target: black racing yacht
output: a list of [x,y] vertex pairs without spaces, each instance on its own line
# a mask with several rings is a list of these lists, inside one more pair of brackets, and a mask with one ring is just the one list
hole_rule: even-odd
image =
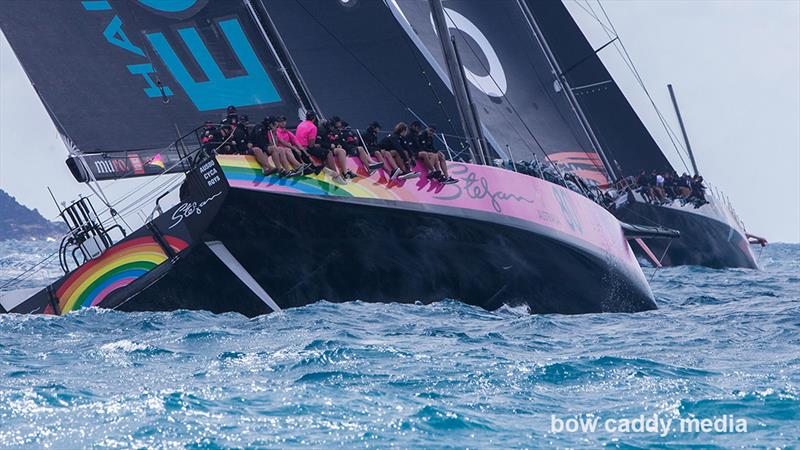
[[675,105],[692,168],[692,178],[700,181],[695,187],[696,196],[692,198],[657,198],[629,181],[643,171],[648,177],[654,171],[661,175],[677,173],[635,111],[597,54],[618,39],[618,36],[610,36],[611,41],[595,50],[588,41],[561,0],[549,1],[525,0],[525,5],[557,64],[557,84],[574,98],[583,121],[594,136],[596,147],[604,156],[603,160],[612,181],[617,182],[615,193],[617,197],[610,206],[615,216],[626,222],[647,225],[659,225],[681,231],[681,238],[675,241],[647,239],[634,246],[638,254],[651,260],[657,265],[700,265],[715,268],[737,267],[758,268],[750,243],[765,245],[766,240],[748,234],[729,202],[716,191],[704,188],[675,102]]
[[[548,60],[517,0],[497,1],[498,10],[481,15],[474,2],[410,2],[350,0],[189,0],[166,2],[147,0],[41,0],[33,10],[27,0],[5,0],[0,11],[0,25],[70,152],[66,165],[77,180],[92,187],[95,194],[59,208],[70,229],[56,253],[64,274],[48,286],[17,290],[0,287],[0,312],[62,314],[92,306],[126,311],[192,309],[259,315],[320,301],[429,302],[450,298],[489,309],[522,304],[535,313],[636,312],[657,307],[628,240],[670,233],[624,225],[598,203],[567,185],[491,165],[496,160],[519,158],[547,160],[560,154],[584,162],[601,177],[602,165],[567,100],[553,91]],[[202,123],[220,118],[230,104],[255,122],[266,116],[302,117],[310,109],[322,117],[341,116],[357,127],[376,120],[384,124],[415,121],[437,125],[440,149],[449,155],[448,169],[458,183],[445,185],[431,178],[420,164],[421,177],[398,181],[382,170],[372,173],[355,157],[347,163],[357,177],[341,185],[323,171],[289,178],[265,174],[251,154],[219,154],[199,145]],[[104,182],[138,177],[138,189],[113,200],[102,194]],[[487,61],[463,37],[480,35],[496,53]],[[516,18],[505,28],[495,26],[509,16]],[[480,74],[480,64],[488,64],[490,76]]]

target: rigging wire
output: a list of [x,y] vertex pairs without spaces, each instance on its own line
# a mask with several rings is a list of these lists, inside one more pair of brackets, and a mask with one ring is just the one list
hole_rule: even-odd
[[[413,56],[419,70],[425,79],[428,87],[435,97],[438,104],[447,121],[451,131],[455,133],[457,130],[453,122],[452,117],[448,110],[444,107],[444,103],[438,92],[434,89],[433,84],[424,67],[420,61],[420,57],[419,53],[409,40],[404,40],[408,48]],[[408,108],[410,112],[412,109]],[[412,114],[416,115],[413,111]]]
[[[561,175],[559,167],[553,162],[536,136],[524,120],[512,102],[508,99],[507,95],[503,92],[502,97],[508,104],[523,126],[530,135],[543,154],[545,158],[554,168]],[[491,73],[480,58],[468,39],[464,39],[469,49],[480,63],[482,68],[487,72],[489,77],[498,89],[498,91],[502,92],[499,85]],[[453,24],[456,23],[450,16],[446,9],[443,10]]]
[[[551,94],[550,88],[543,81],[532,58],[528,52],[525,52],[527,62],[532,68],[541,89],[546,95],[548,99],[562,120],[567,126],[583,153],[588,156],[591,163],[600,173],[608,175],[606,168],[596,159],[589,156],[592,154],[598,155],[596,152],[589,152],[585,150],[581,144],[581,138],[578,136],[584,133],[578,133],[575,128],[575,123],[568,120],[559,107],[555,98]],[[534,34],[534,40],[536,40],[536,36]],[[546,58],[546,55],[542,55]],[[566,92],[564,94],[566,97]]]
[[601,27],[609,39],[615,38],[614,47],[617,52],[644,92],[650,103],[657,115],[661,124],[665,131],[670,142],[674,148],[684,167],[689,172],[688,166],[681,151],[686,152],[676,134],[672,129],[651,95],[624,44],[600,0],[596,0],[603,14],[608,22],[607,26],[592,7],[588,0],[584,0],[586,7],[581,4],[579,0],[575,0],[574,3],[595,20]]
[[303,5],[299,0],[295,0],[298,6],[304,10],[308,16],[312,18],[322,30],[323,30],[357,62],[364,70],[368,74],[378,82],[396,101],[408,109],[408,105],[394,92],[372,71],[369,68],[356,54],[352,51],[322,22]]
[[59,251],[55,251],[38,262],[15,277],[9,280],[0,286],[0,291],[2,291],[6,288],[17,284],[28,279],[36,272],[39,270],[34,271],[37,267],[42,266],[50,260],[59,253]]
[[[173,190],[176,184],[183,181],[181,177],[177,176],[169,179],[152,189],[147,193],[120,209],[120,218],[138,212],[132,208],[138,207],[143,203],[152,199],[156,193],[160,194],[162,189],[170,183],[175,183],[169,188]],[[113,205],[108,205],[107,209],[100,211],[97,215],[98,217],[108,212],[113,208],[154,182],[164,175],[168,173],[173,169],[184,163],[184,160],[191,158],[199,149],[182,157],[172,165],[163,169],[159,174],[154,176],[146,183],[131,190]],[[12,279],[0,286],[0,290],[30,278],[45,263],[58,254],[60,249],[47,256]],[[221,144],[214,149],[214,152],[225,145],[232,138],[233,134],[232,132]],[[100,222],[104,226],[115,221],[113,216]]]

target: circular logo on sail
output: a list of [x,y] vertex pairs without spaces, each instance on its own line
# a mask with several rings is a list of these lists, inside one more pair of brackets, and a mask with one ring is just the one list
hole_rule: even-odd
[[[448,8],[444,8],[446,21],[449,28],[456,29],[466,34],[477,43],[488,63],[488,75],[478,75],[465,66],[464,69],[466,77],[473,85],[487,95],[494,97],[500,97],[504,96],[507,90],[507,79],[504,70],[497,54],[489,41],[476,25],[472,23],[469,19],[457,12]],[[433,25],[433,17],[431,14],[431,22]]]
[[192,16],[208,3],[208,0],[136,0],[141,6],[150,11],[157,14],[173,18],[183,19]]

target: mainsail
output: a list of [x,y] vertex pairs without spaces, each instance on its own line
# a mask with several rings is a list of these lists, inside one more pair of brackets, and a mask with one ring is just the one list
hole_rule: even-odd
[[437,125],[439,131],[454,136],[452,146],[464,136],[453,96],[447,85],[417,48],[385,3],[379,1],[299,0],[260,0],[265,7],[311,94],[325,116],[341,116],[355,127],[365,127],[370,121],[377,120],[386,129],[401,121],[419,120],[424,123]]
[[[247,1],[184,0],[167,2],[152,0],[94,0],[78,1],[56,0],[4,0],[0,9],[0,26],[60,132],[83,154],[151,151],[162,148],[210,119],[219,119],[228,105],[236,105],[241,113],[258,120],[267,115],[282,114],[296,118],[300,102],[282,72]],[[133,168],[122,164],[108,166],[124,175]]]
[[600,143],[607,158],[612,161],[619,176],[632,175],[642,170],[661,170],[671,169],[671,165],[596,53],[566,8],[560,0],[524,0],[531,11],[539,27],[572,88],[576,98]]
[[[497,147],[497,152],[516,159],[547,158],[568,166],[583,176],[604,183],[607,179],[601,160],[595,152],[556,80],[543,50],[538,44],[517,0],[493,0],[489,2],[478,2],[467,0],[449,0],[444,2],[446,19],[456,40],[473,98],[477,105],[480,118],[489,135],[490,145]],[[444,66],[444,57],[432,23],[429,3],[422,0],[395,0],[404,18],[439,65]]]

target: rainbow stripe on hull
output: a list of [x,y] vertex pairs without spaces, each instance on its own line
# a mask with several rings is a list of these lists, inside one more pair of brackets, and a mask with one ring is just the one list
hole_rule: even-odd
[[[348,160],[348,168],[360,176],[345,185],[335,184],[328,176],[323,174],[289,178],[263,175],[260,166],[252,156],[230,155],[216,155],[217,159],[231,187],[265,192],[380,199],[460,208],[513,217],[554,229],[582,240],[622,260],[627,265],[638,268],[638,263],[624,236],[618,221],[610,213],[587,198],[561,187],[540,179],[492,167],[455,163],[448,164],[452,176],[460,180],[458,184],[446,186],[428,181],[425,176],[409,180],[388,180],[381,169],[370,177],[355,156]],[[425,172],[418,163],[417,170]]]
[[270,191],[281,192],[301,193],[313,195],[337,196],[407,201],[417,201],[416,196],[403,189],[392,189],[401,186],[403,182],[391,181],[382,175],[382,171],[370,178],[361,166],[354,162],[350,164],[350,168],[358,173],[362,177],[346,185],[339,185],[330,181],[330,178],[323,174],[289,178],[280,178],[276,176],[264,176],[260,166],[253,157],[218,155],[217,159],[222,167],[230,185],[239,188],[264,190],[268,186]]
[[[70,275],[58,289],[56,293],[61,314],[87,307],[96,306],[111,293],[133,282],[167,260],[169,258],[152,236],[146,236],[121,242],[106,251],[99,257],[87,263]],[[187,243],[180,239],[167,235],[166,240],[175,251],[179,252],[188,247]]]

